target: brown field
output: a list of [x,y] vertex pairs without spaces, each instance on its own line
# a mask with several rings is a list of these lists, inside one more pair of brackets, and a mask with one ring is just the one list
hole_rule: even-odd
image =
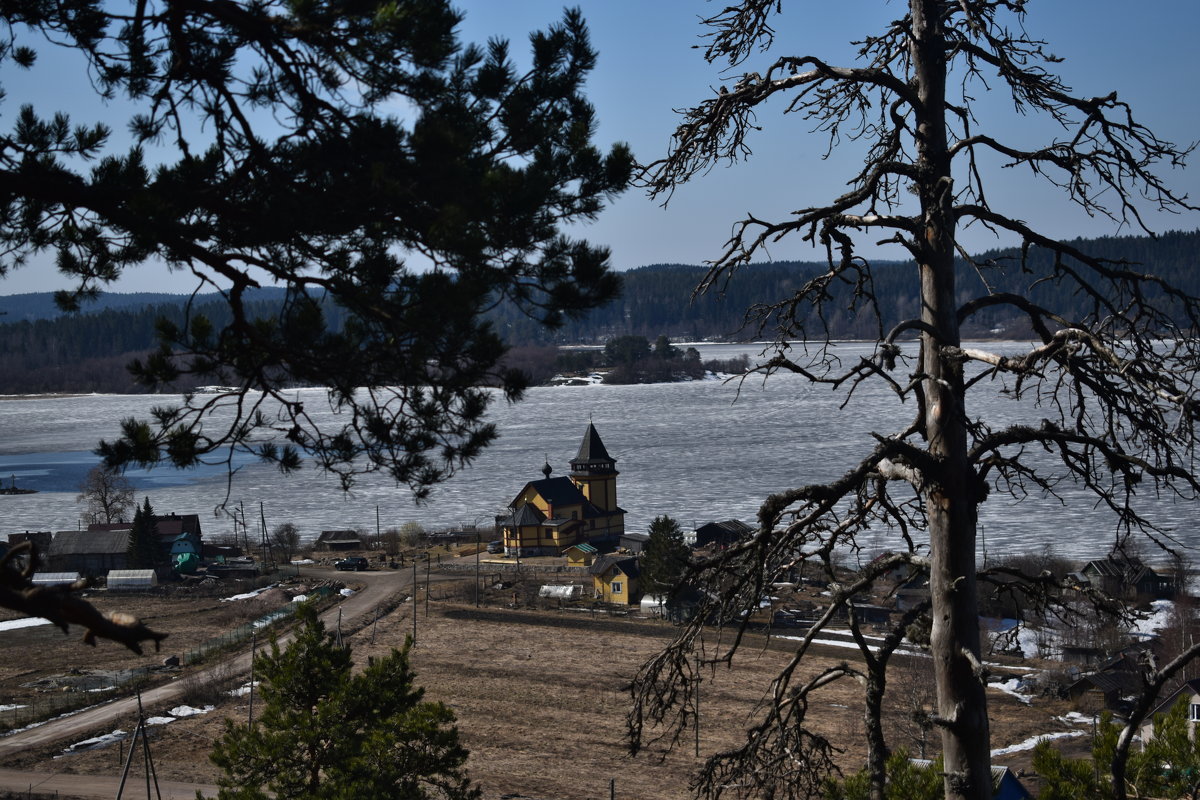
[[[667,622],[612,618],[565,610],[512,610],[494,604],[477,611],[473,605],[443,598],[417,608],[417,641],[412,657],[427,698],[444,701],[455,710],[464,742],[471,752],[469,770],[489,800],[508,797],[556,800],[609,797],[612,780],[617,798],[664,800],[689,797],[689,779],[698,764],[691,733],[673,753],[650,752],[631,759],[625,748],[626,685],[639,664],[664,644],[674,629]],[[23,685],[48,675],[158,663],[163,655],[180,652],[259,613],[272,601],[243,601],[256,607],[237,610],[213,597],[149,598],[97,598],[97,603],[116,603],[171,634],[162,654],[137,657],[106,641],[93,650],[47,626],[2,633],[5,657],[0,665],[0,705],[28,700],[35,690]],[[785,640],[752,639],[730,668],[708,673],[702,691],[701,753],[705,756],[739,742],[770,678],[788,656]],[[159,778],[214,784],[218,774],[206,758],[226,716],[245,720],[249,709],[246,698],[223,697],[215,712],[152,728],[151,748]],[[862,761],[858,684],[846,681],[825,691],[810,716],[844,751],[844,764],[853,769]],[[992,692],[993,748],[1066,727],[1052,718],[1068,710],[1060,701],[1024,705],[1005,693]],[[49,752],[30,752],[2,766],[61,772],[119,775],[124,743],[64,756],[64,741]],[[357,662],[401,643],[413,630],[412,604],[408,602],[350,637]],[[851,651],[831,650],[808,663],[810,673],[851,656]],[[898,687],[915,691],[929,684],[924,665],[919,664]],[[1018,769],[1028,765],[1028,750],[1005,758],[1005,762]],[[211,687],[196,686],[196,697],[223,696]],[[159,679],[188,680],[184,671],[165,673]],[[916,750],[897,727],[896,742]],[[130,732],[137,722],[130,719],[118,727]],[[1084,744],[1087,736],[1061,741]]]

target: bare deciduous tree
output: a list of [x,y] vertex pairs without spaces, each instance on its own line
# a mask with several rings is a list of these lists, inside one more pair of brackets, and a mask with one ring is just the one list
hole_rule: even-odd
[[274,528],[271,534],[271,543],[273,547],[279,550],[284,561],[290,561],[293,553],[298,549],[300,542],[299,529],[292,522],[285,522]]
[[107,524],[126,521],[135,506],[134,488],[128,480],[118,472],[98,466],[89,470],[80,486],[76,501],[82,503],[86,503],[86,511],[81,516],[87,523],[102,523]]
[[[713,588],[711,598],[668,650],[645,665],[633,684],[632,747],[658,735],[677,738],[695,703],[691,648],[704,621],[724,620],[738,631],[713,661],[732,659],[748,617],[768,587],[805,563],[818,564],[833,582],[830,606],[772,686],[766,718],[739,750],[714,756],[698,782],[699,795],[716,798],[730,784],[757,787],[762,797],[808,797],[814,780],[799,773],[829,764],[829,745],[807,729],[803,714],[814,689],[847,676],[864,682],[872,797],[884,797],[886,744],[878,734],[878,699],[885,667],[857,633],[867,672],[842,667],[809,679],[796,669],[814,635],[839,613],[852,613],[883,574],[873,567],[846,581],[834,563],[864,529],[890,531],[895,560],[929,569],[929,642],[938,700],[931,720],[940,732],[947,798],[991,798],[986,672],[980,658],[977,511],[988,495],[1053,495],[1060,480],[1074,480],[1114,514],[1117,550],[1138,533],[1169,549],[1173,540],[1138,507],[1139,492],[1189,501],[1198,495],[1194,428],[1200,343],[1195,337],[1200,303],[1142,266],[1093,256],[995,206],[984,185],[992,162],[999,161],[1058,187],[1088,214],[1146,230],[1145,211],[1195,209],[1160,177],[1161,168],[1181,166],[1193,146],[1176,146],[1144,127],[1116,94],[1076,95],[1053,71],[1059,58],[1026,31],[1025,3],[1014,0],[907,0],[904,16],[858,42],[858,63],[839,67],[815,56],[775,56],[772,16],[782,10],[777,0],[741,0],[710,17],[706,57],[746,71],[684,114],[666,158],[645,167],[642,176],[652,195],[668,199],[674,188],[718,164],[748,157],[768,100],[829,135],[829,147],[859,145],[866,157],[843,195],[773,222],[751,216],[739,221],[699,290],[718,289],[771,243],[793,234],[825,251],[827,269],[784,298],[765,301],[747,316],[756,334],[773,333],[778,344],[758,372],[792,373],[848,393],[876,381],[892,392],[910,416],[892,430],[875,430],[857,463],[831,484],[800,486],[765,499],[754,538],[695,569],[691,578]],[[1033,148],[976,128],[975,98],[988,89],[1007,92],[1017,112],[1041,114],[1062,126],[1063,136]],[[866,236],[894,245],[909,260],[920,299],[918,316],[892,322],[893,305],[873,292],[879,267],[858,253]],[[1020,321],[1036,341],[1022,353],[1000,352],[962,344],[960,327],[999,310]],[[829,340],[827,320],[846,309],[873,320],[879,338],[872,357],[844,364]],[[959,239],[968,224],[1003,233],[1021,242],[1009,260],[973,259]],[[1015,401],[1005,420],[984,419],[968,401],[985,391]],[[1052,577],[1008,573],[1034,598],[1050,598]],[[1174,662],[1146,679],[1155,691],[1179,668]],[[1114,761],[1114,790],[1123,796],[1121,752]],[[755,72],[742,66],[759,52],[768,61]],[[1084,298],[1067,308],[1056,297]]]

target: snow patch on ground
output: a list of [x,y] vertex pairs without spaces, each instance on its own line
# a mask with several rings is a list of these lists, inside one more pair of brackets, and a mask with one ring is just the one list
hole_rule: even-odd
[[303,602],[307,600],[308,596],[303,594],[299,594],[292,598],[293,603]]
[[48,620],[41,618],[32,617],[13,620],[9,620],[0,622],[0,632],[36,626],[52,624]]
[[1031,737],[1019,743],[1006,747],[992,750],[991,755],[993,758],[999,756],[1033,749],[1038,744],[1043,741],[1048,741],[1063,738],[1070,738],[1085,735],[1085,731],[1063,731],[1043,734]]
[[1076,711],[1071,711],[1064,715],[1055,717],[1056,720],[1068,725],[1083,725],[1090,726],[1096,721],[1093,716],[1084,714]]
[[172,717],[179,718],[201,715],[208,713],[214,710],[216,706],[208,705],[203,708],[198,708],[187,705],[179,705],[167,711]]
[[127,738],[128,734],[120,728],[110,733],[86,739],[71,745],[63,750],[63,754],[68,754],[86,751],[109,745]]
[[1026,705],[1030,705],[1032,700],[1031,696],[1020,691],[1019,688],[1022,682],[1021,678],[1012,678],[1000,683],[990,683],[989,687],[1011,695]]
[[1149,614],[1143,617],[1139,615],[1132,628],[1132,632],[1143,635],[1151,635],[1169,626],[1175,611],[1175,603],[1170,600],[1156,600],[1151,603],[1151,610]]
[[[119,728],[110,733],[76,742],[63,750],[59,757],[104,747],[129,738],[130,734]],[[204,714],[215,710],[215,706],[209,705],[201,709],[186,705],[180,705],[169,710],[166,716],[152,716],[145,718],[145,724],[156,726],[169,724],[181,718]]]
[[0,704],[0,712],[5,712],[19,709],[27,707],[26,705],[20,704]]
[[50,719],[34,722],[20,728],[11,729],[0,736],[2,738],[36,728],[46,724],[49,722],[84,712],[97,707],[102,704],[98,704],[94,706],[90,706],[66,712]]
[[256,629],[264,628],[279,619],[289,615],[291,609],[281,609],[268,614],[256,620],[252,623],[252,627]]
[[238,601],[253,598],[275,587],[276,583],[270,586],[264,587],[250,592],[236,595],[225,598],[222,598],[222,602]]

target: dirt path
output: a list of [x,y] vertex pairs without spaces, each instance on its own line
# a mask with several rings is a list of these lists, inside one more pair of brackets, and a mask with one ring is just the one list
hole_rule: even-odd
[[[55,795],[61,798],[111,798],[116,796],[121,781],[118,777],[23,771],[0,769],[0,790],[20,794],[30,793],[35,796]],[[174,781],[158,781],[157,788],[162,800],[194,800],[197,790],[205,797],[216,797],[218,787],[206,784],[193,784]],[[124,793],[126,797],[140,797],[140,793],[145,791],[144,779],[139,775],[126,782]]]
[[[0,739],[0,764],[16,753],[32,748],[38,748],[69,737],[76,737],[110,724],[122,717],[136,713],[137,698],[129,697],[84,710]],[[411,582],[411,573],[405,570],[354,573],[354,578],[364,583],[364,589],[345,599],[322,615],[323,620],[331,630],[340,618],[343,626],[351,627]],[[187,688],[180,682],[173,682],[147,690],[142,695],[143,706],[161,706],[179,698]],[[231,669],[237,674],[249,673],[252,652],[247,650],[221,664],[209,667],[199,673],[201,681],[217,670],[227,675]],[[290,633],[280,639],[281,644],[291,641]]]

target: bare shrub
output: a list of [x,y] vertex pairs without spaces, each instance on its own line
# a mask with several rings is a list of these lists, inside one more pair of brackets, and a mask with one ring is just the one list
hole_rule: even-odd
[[195,706],[216,705],[224,701],[239,682],[241,675],[234,669],[231,660],[220,660],[207,669],[191,670],[180,680],[183,690],[181,698],[182,703]]

